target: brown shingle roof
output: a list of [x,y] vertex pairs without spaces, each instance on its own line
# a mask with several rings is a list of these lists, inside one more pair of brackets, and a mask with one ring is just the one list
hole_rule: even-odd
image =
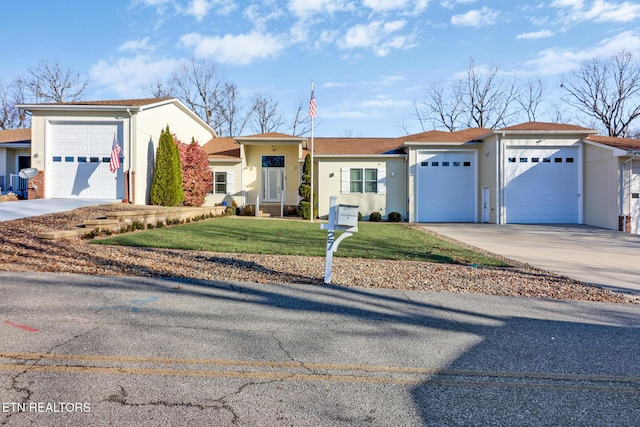
[[29,128],[27,129],[1,130],[0,131],[0,143],[31,143],[31,129]]
[[339,138],[319,137],[314,139],[314,154],[323,155],[369,155],[380,154],[395,150],[399,145],[399,141],[395,138]]
[[219,138],[213,138],[202,147],[205,152],[210,158],[225,159],[240,159],[240,149],[239,145],[234,138],[226,137],[221,137]]
[[504,131],[571,131],[582,132],[595,133],[595,130],[575,125],[567,124],[540,122],[531,121],[520,124],[512,126],[506,127],[499,130]]
[[139,99],[117,100],[86,101],[79,101],[56,103],[51,103],[39,104],[42,105],[80,105],[107,106],[126,106],[137,107],[149,105],[173,99],[175,98],[166,97],[168,98],[153,98]]
[[640,150],[640,140],[631,138],[626,138],[612,137],[595,135],[591,135],[585,139],[595,142],[628,151],[636,151]]
[[398,138],[402,143],[411,142],[453,143],[462,143],[476,140],[477,138],[490,132],[490,129],[482,128],[471,128],[453,132],[434,130]]

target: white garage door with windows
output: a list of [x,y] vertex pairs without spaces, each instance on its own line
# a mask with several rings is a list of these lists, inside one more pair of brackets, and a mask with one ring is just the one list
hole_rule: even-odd
[[[50,124],[50,141],[48,158],[46,191],[49,198],[76,198],[123,199],[124,193],[122,159],[122,124],[111,122],[56,122]],[[110,171],[110,158],[114,137],[121,148],[119,169],[114,173]]]
[[574,224],[579,223],[580,200],[579,165],[580,160],[578,147],[551,147],[541,148],[519,147],[507,147],[505,151],[505,200],[504,200],[506,223],[545,223]]
[[477,221],[476,212],[476,153],[468,151],[422,152],[418,152],[416,180],[416,190],[417,198],[416,202],[417,222],[473,222]]

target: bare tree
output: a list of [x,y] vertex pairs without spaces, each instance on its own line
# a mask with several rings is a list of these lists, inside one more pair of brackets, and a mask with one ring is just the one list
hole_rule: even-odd
[[30,69],[26,78],[22,80],[18,79],[19,84],[24,86],[36,103],[45,102],[52,102],[56,103],[77,101],[81,99],[88,85],[87,80],[82,78],[79,74],[74,72],[70,69],[64,68],[57,62],[50,63],[46,61],[41,61],[36,68]]
[[516,92],[515,100],[520,106],[527,117],[528,121],[536,121],[538,111],[544,100],[544,85],[540,79],[532,79],[528,78],[524,84],[520,86]]
[[255,105],[252,105],[248,112],[243,111],[243,105],[238,87],[232,83],[225,83],[217,95],[218,99],[212,125],[219,136],[229,136],[231,137],[241,135],[244,131],[254,111]]
[[16,105],[25,103],[25,89],[21,80],[16,79],[11,83],[6,85],[0,84],[0,129],[11,129],[28,128],[30,125],[30,117],[25,110],[17,108]]
[[185,102],[191,109],[210,125],[213,123],[213,115],[217,108],[217,104],[219,95],[218,92],[224,83],[219,74],[217,66],[213,61],[199,61],[192,59],[173,74],[169,82],[165,84],[164,90],[173,87],[178,98]]
[[306,134],[311,131],[311,119],[309,116],[309,107],[308,102],[301,101],[297,104],[295,112],[293,116],[293,122],[291,128],[291,134],[297,136],[301,136]]
[[170,98],[177,97],[177,93],[176,89],[174,85],[174,79],[169,79],[164,82],[160,81],[156,81],[147,86],[143,89],[144,93],[145,93],[154,98]]
[[594,59],[590,62],[583,64],[580,69],[569,75],[560,86],[564,89],[565,96],[564,101],[601,124],[609,136],[620,137],[627,137],[630,133],[630,126],[640,115],[640,64],[633,59],[631,52],[622,51],[607,60]]
[[471,126],[490,128],[495,128],[506,125],[514,112],[511,107],[515,97],[515,81],[498,78],[498,68],[485,70],[475,66],[472,59],[466,73],[466,80],[459,87],[459,95],[462,99],[469,114],[467,124]]
[[[461,82],[457,81],[452,84],[452,90],[448,90],[442,86],[430,86],[426,88],[425,93],[426,100],[423,103],[424,110],[420,109],[417,104],[414,105],[415,115],[419,122],[423,131],[426,131],[433,128],[439,128],[443,127],[450,132],[456,131],[461,125],[465,110],[462,96],[463,92],[460,88]],[[426,121],[431,122],[432,127],[425,126]]]
[[500,78],[498,68],[487,69],[483,67],[477,67],[471,59],[464,77],[452,81],[449,85],[441,86],[431,86],[426,89],[424,101],[421,106],[418,102],[414,103],[415,117],[420,123],[422,130],[426,130],[425,122],[431,122],[434,128],[443,128],[452,132],[461,128],[470,126],[479,127],[494,128],[506,125],[516,113],[514,102],[516,98],[516,79]]
[[278,102],[261,94],[257,94],[255,99],[252,117],[253,117],[252,124],[252,128],[254,132],[263,134],[277,131],[283,124],[283,120],[278,109]]

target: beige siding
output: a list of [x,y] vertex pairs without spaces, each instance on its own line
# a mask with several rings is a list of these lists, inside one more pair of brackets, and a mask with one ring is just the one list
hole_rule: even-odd
[[[383,158],[377,157],[375,158],[352,159],[342,158],[326,158],[318,159],[317,166],[318,175],[316,180],[319,184],[318,193],[318,209],[320,218],[324,218],[328,216],[330,196],[337,196],[337,202],[342,204],[357,205],[365,220],[373,212],[380,212],[384,218],[391,212],[400,212],[404,219],[406,215],[406,173],[404,157],[397,157]],[[341,189],[341,168],[364,168],[385,170],[385,194],[366,193],[352,194],[342,194]]]
[[499,190],[499,184],[497,183],[498,147],[497,136],[493,136],[489,139],[485,140],[480,149],[478,160],[478,184],[479,188],[478,207],[478,216],[479,222],[482,222],[482,191],[483,187],[488,187],[490,195],[489,204],[489,223],[497,223],[498,213],[498,207],[497,194]]
[[262,155],[281,155],[285,156],[285,204],[290,205],[297,205],[298,201],[298,188],[300,184],[301,174],[299,159],[299,148],[298,144],[292,145],[263,144],[259,145],[244,145],[243,148],[245,156],[246,167],[243,172],[244,188],[246,192],[246,204],[255,204],[256,198],[261,191],[262,181]]
[[618,159],[614,157],[612,150],[586,144],[584,151],[584,220],[585,224],[611,229],[618,229],[618,203],[620,191],[620,181],[618,173]]
[[[136,204],[148,204],[150,200],[150,189],[153,176],[153,169],[155,165],[155,156],[161,131],[165,129],[168,125],[171,133],[176,135],[183,143],[190,143],[193,136],[199,144],[203,145],[215,136],[209,129],[175,104],[171,103],[144,110],[135,114],[133,123],[135,130],[134,141],[136,148],[133,158],[133,169],[136,173],[135,178],[135,193],[134,198]],[[128,129],[125,125],[125,135]],[[125,159],[125,167],[128,165]]]
[[242,188],[242,176],[241,178],[242,168],[241,163],[237,163],[219,162],[221,163],[210,162],[210,168],[213,173],[218,172],[226,172],[228,177],[227,188],[227,194],[214,193],[215,183],[214,181],[214,186],[206,196],[204,206],[219,205],[226,201],[227,206],[232,206],[233,201],[235,201],[238,207],[244,204]]

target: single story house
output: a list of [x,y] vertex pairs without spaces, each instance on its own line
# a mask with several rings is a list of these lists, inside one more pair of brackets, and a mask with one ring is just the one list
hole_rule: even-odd
[[[26,157],[30,152],[30,166],[38,168],[38,197],[84,197],[117,199],[138,204],[147,204],[159,131],[168,125],[185,142],[194,137],[208,154],[214,182],[206,203],[269,208],[285,212],[297,204],[305,156],[314,150],[314,191],[318,198],[318,216],[327,217],[329,196],[338,196],[339,203],[358,205],[365,219],[373,212],[380,212],[384,218],[391,212],[398,212],[409,222],[553,223],[590,225],[640,234],[640,140],[598,136],[595,130],[568,124],[530,122],[499,129],[473,128],[455,132],[433,131],[393,138],[310,138],[274,133],[219,139],[211,128],[177,99],[162,99],[39,104],[20,106],[32,112],[31,146],[29,150],[23,136],[0,136],[0,177],[28,165]],[[107,164],[114,139],[121,148],[121,167],[114,175]]]

